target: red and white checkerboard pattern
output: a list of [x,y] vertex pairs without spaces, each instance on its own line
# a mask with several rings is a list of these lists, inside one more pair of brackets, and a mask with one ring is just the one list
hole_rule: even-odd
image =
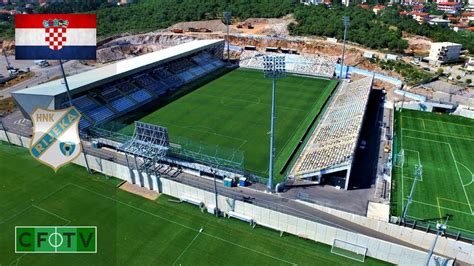
[[60,50],[63,46],[66,41],[66,28],[62,27],[48,27],[50,28],[45,28],[45,34],[46,32],[45,40],[51,50]]

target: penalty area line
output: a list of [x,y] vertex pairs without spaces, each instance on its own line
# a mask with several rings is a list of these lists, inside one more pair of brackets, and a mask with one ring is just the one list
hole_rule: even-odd
[[190,242],[187,246],[176,259],[173,263],[172,265],[174,266],[176,263],[182,256],[190,247],[193,243],[198,237],[201,233],[202,233],[203,229],[202,227],[197,234],[195,236]]

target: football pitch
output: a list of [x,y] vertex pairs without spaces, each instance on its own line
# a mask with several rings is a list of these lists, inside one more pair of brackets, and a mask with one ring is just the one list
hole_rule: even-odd
[[397,146],[396,151],[404,150],[404,160],[403,167],[399,165],[394,167],[394,174],[396,178],[396,194],[392,198],[396,203],[397,214],[401,215],[414,180],[415,165],[422,165],[422,175],[416,182],[413,197],[413,202],[410,206],[407,215],[410,218],[434,224],[439,221],[444,221],[446,215],[451,215],[448,224],[448,229],[455,230],[474,237],[474,159],[473,155],[474,147],[474,120],[457,116],[408,110],[396,113]]
[[[196,206],[169,202],[169,197],[162,195],[154,202],[115,188],[119,180],[98,174],[88,175],[84,168],[74,165],[69,165],[62,168],[55,174],[51,169],[34,160],[25,149],[0,142],[0,171],[2,175],[2,184],[0,188],[0,259],[0,265],[159,265],[338,265],[359,265],[359,262],[331,254],[329,246],[289,235],[279,236],[278,232],[259,227],[253,229],[246,223],[231,219],[217,218],[209,214],[200,212]],[[97,226],[97,254],[15,254],[14,249],[14,228],[19,225],[44,225],[57,226],[92,225]],[[365,265],[381,265],[386,263],[366,257]]]
[[[241,150],[245,156],[244,167],[246,171],[264,177],[268,175],[269,141],[272,88],[272,80],[264,79],[262,71],[236,69],[212,81],[150,114],[143,117],[140,121],[167,127],[169,132],[170,142],[180,144],[184,139],[211,146],[216,146],[231,150]],[[282,179],[284,174],[279,174],[316,116],[318,115],[336,85],[338,81],[290,75],[277,81],[277,99],[275,147],[275,172],[278,179]],[[121,131],[130,134],[133,129],[132,125]],[[201,150],[200,146],[194,149]]]

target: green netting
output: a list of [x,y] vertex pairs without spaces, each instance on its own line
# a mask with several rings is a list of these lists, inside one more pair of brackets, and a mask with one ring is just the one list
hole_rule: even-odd
[[173,137],[170,142],[170,146],[169,155],[178,157],[207,164],[215,167],[226,168],[242,172],[244,168],[244,153],[240,150],[231,149],[216,145],[212,145],[196,141],[182,137]]
[[[240,150],[226,148],[221,146],[204,143],[181,137],[173,137],[170,141],[170,148],[168,154],[170,156],[201,163],[217,168],[226,169],[238,172],[243,173],[244,169],[244,152]],[[118,132],[121,125],[116,126],[113,130],[110,126],[106,129],[97,127],[93,127],[89,129],[89,136],[97,138],[101,138],[121,143],[124,143],[132,137]]]

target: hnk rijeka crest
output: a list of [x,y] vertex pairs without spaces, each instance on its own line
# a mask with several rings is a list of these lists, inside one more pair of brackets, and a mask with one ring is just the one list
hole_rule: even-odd
[[49,20],[44,20],[43,25],[45,29],[45,40],[48,46],[52,50],[58,50],[62,49],[66,42],[67,41],[66,32],[69,22],[68,20],[54,19]]
[[33,135],[30,147],[30,152],[34,158],[51,167],[56,171],[65,164],[75,159],[81,152],[80,140],[78,126],[81,116],[79,112],[73,107],[61,110],[47,110],[39,108],[31,116],[34,128]]

